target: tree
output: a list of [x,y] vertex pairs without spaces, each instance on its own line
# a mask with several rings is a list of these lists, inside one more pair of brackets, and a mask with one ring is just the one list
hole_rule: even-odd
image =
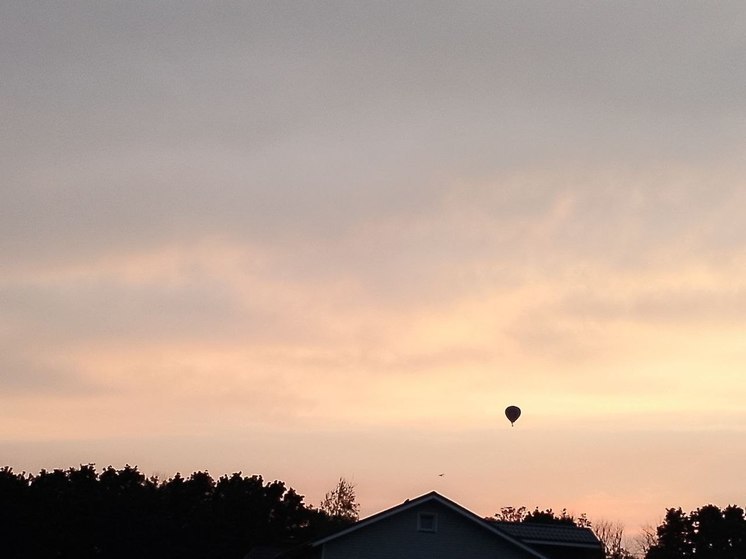
[[537,507],[531,512],[525,506],[518,507],[507,506],[509,507],[502,507],[493,517],[487,518],[487,520],[504,522],[527,522],[547,524],[564,524],[579,527],[589,527],[592,525],[584,513],[577,517],[574,516],[564,509],[558,514],[554,512],[551,508],[541,510]]
[[0,469],[0,517],[0,548],[6,556],[13,557],[21,557],[24,553],[28,553],[28,542],[31,536],[30,522],[33,515],[29,495],[29,489],[30,477],[25,474],[15,474],[9,466]]
[[527,514],[522,522],[529,522],[549,524],[563,524],[578,527],[588,528],[592,525],[584,513],[577,517],[569,513],[565,508],[558,514],[554,513],[553,509],[539,510],[537,506],[533,511]]
[[733,505],[729,505],[723,511],[724,528],[727,533],[732,556],[741,558],[746,557],[746,521],[745,512],[743,508]]
[[222,477],[216,482],[205,472],[196,472],[185,478],[178,474],[168,481],[145,477],[136,467],[128,466],[118,470],[111,466],[98,473],[92,464],[66,470],[41,471],[38,475],[15,474],[10,467],[0,468],[0,555],[4,559],[34,559],[38,557],[74,557],[78,559],[121,559],[135,557],[142,559],[232,559],[243,556],[255,545],[294,545],[315,536],[329,525],[329,516],[303,503],[303,497],[280,481],[265,484],[260,476],[244,477],[240,473]]
[[606,559],[633,559],[634,555],[625,548],[624,541],[624,527],[621,523],[608,521],[603,519],[594,522],[591,528],[604,547],[604,555]]
[[636,556],[641,557],[645,557],[649,551],[655,544],[657,541],[656,529],[652,525],[646,524],[641,528],[641,532],[633,539],[634,543]]
[[353,522],[358,520],[359,516],[359,505],[356,501],[355,492],[355,486],[343,477],[340,477],[336,487],[331,491],[326,494],[320,505],[320,510],[331,518],[345,522]]
[[741,559],[745,556],[746,548],[746,522],[742,508],[731,505],[722,510],[718,507],[710,504],[693,511],[690,515],[692,530],[691,540],[694,551],[694,557],[701,559]]
[[723,509],[710,503],[687,514],[680,508],[669,508],[662,523],[657,527],[653,541],[648,538],[648,548],[644,559],[743,559],[746,555],[746,519],[742,508],[731,504]]
[[499,512],[495,514],[493,518],[487,519],[502,522],[522,522],[525,518],[528,512],[525,506],[517,507],[510,506],[506,507],[502,507]]

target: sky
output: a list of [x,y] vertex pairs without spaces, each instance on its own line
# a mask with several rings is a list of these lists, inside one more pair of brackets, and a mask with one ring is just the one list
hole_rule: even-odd
[[[13,0],[0,3],[0,461],[17,471],[130,464],[161,478],[205,469],[215,477],[238,471],[284,481],[316,506],[342,475],[354,483],[364,516],[434,489],[485,517],[505,506],[549,507],[625,524],[628,532],[660,522],[667,507],[746,504],[746,218],[746,8],[742,2],[424,2],[211,2],[181,1],[30,2]],[[508,404],[524,410],[514,428],[503,416]]]

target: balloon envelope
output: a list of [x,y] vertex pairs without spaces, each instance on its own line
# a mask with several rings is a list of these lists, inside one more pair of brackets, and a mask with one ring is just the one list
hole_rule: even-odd
[[512,426],[516,420],[520,417],[521,411],[519,407],[515,406],[508,406],[505,410],[505,414],[507,418],[511,423]]

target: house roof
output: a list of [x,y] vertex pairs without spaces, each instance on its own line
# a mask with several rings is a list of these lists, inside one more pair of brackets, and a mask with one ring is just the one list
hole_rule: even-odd
[[281,547],[269,545],[263,546],[260,545],[253,548],[250,551],[243,559],[275,559],[282,554],[282,552],[286,549]]
[[590,528],[583,528],[567,525],[525,522],[521,523],[503,522],[492,522],[499,528],[514,537],[526,543],[537,544],[570,545],[582,547],[591,547],[598,548],[601,544]]
[[498,527],[496,523],[488,522],[460,505],[433,491],[414,499],[408,500],[396,506],[366,518],[340,531],[311,543],[311,547],[317,547],[362,529],[370,525],[417,506],[427,503],[434,502],[442,505],[484,529],[488,530],[500,538],[520,548],[536,559],[547,559],[547,557],[524,543],[517,538]]

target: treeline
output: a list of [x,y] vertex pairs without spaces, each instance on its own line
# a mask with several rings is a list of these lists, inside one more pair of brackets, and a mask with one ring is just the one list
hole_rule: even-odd
[[[319,508],[304,504],[303,497],[280,481],[265,482],[260,476],[243,476],[240,472],[214,479],[206,472],[196,472],[185,478],[178,474],[166,480],[146,476],[135,467],[107,468],[99,472],[91,464],[65,470],[42,471],[38,474],[16,473],[9,467],[0,468],[0,558],[151,559],[240,559],[256,546],[294,546],[321,536],[356,520],[359,507],[355,500],[354,487],[342,478],[334,490],[329,492]],[[746,559],[746,517],[743,508],[732,505],[723,508],[707,505],[688,513],[679,508],[669,508],[662,523],[655,529],[646,530],[634,553],[623,546],[623,526],[606,522],[590,522],[583,514],[576,518],[564,510],[559,514],[546,510],[506,507],[489,520],[559,523],[592,528],[604,544],[607,559]]]
[[746,519],[743,508],[731,505],[722,509],[714,505],[707,505],[689,513],[684,512],[681,508],[668,508],[663,523],[657,528],[646,551],[645,559],[746,559]]
[[100,472],[91,464],[65,470],[42,471],[37,475],[13,472],[8,466],[0,470],[0,558],[76,558],[240,559],[255,545],[294,545],[321,535],[350,521],[305,504],[302,496],[279,481],[265,483],[260,476],[227,475],[215,480],[206,472],[196,472],[185,478],[178,474],[167,480],[147,477],[135,467],[127,466],[122,469],[109,467]]

